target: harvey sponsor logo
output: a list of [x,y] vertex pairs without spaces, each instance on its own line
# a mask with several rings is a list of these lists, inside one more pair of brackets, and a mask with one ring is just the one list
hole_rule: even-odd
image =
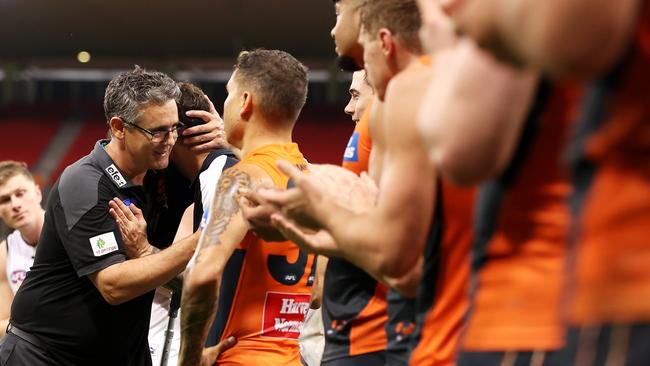
[[310,294],[281,293],[275,292],[267,292],[264,309],[263,326],[262,335],[268,337],[294,339],[298,339],[304,320],[306,314],[309,308]]

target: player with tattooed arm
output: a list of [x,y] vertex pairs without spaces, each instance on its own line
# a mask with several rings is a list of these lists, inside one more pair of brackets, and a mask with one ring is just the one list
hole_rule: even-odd
[[221,341],[233,336],[237,339],[237,345],[221,354],[217,360],[218,364],[239,365],[300,365],[298,335],[308,307],[315,268],[314,257],[303,252],[292,242],[266,242],[253,234],[239,207],[240,191],[262,185],[286,188],[289,183],[289,178],[278,170],[277,161],[283,160],[301,169],[307,168],[307,162],[291,138],[293,128],[306,99],[307,89],[306,68],[288,53],[275,50],[256,50],[240,54],[227,86],[228,96],[224,103],[224,121],[227,138],[230,144],[241,149],[242,161],[222,174],[210,209],[206,210],[207,221],[194,258],[190,263],[182,300],[182,334],[180,364],[185,365],[200,365],[201,353],[210,325],[214,319]]

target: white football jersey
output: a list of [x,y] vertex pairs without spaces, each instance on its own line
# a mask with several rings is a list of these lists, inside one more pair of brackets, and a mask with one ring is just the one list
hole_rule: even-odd
[[15,294],[25,278],[27,273],[33,265],[36,247],[26,243],[17,229],[6,237],[7,247],[7,254],[6,273],[10,287]]

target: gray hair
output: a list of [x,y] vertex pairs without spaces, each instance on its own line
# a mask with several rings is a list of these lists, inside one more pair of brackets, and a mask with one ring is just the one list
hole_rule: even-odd
[[180,90],[175,81],[165,74],[157,71],[148,71],[136,65],[132,71],[121,73],[110,81],[106,89],[103,106],[104,105],[105,116],[108,123],[112,117],[119,117],[128,122],[132,123],[136,123],[140,115],[142,107],[151,104],[160,105],[170,100],[179,101],[181,94]]

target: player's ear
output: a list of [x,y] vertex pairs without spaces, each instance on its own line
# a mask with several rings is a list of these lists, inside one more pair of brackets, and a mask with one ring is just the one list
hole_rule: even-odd
[[109,120],[109,126],[112,137],[122,140],[124,138],[125,128],[125,123],[120,117],[114,116]]
[[395,39],[393,35],[392,35],[391,31],[385,28],[381,28],[378,33],[379,38],[381,43],[381,48],[384,55],[389,55],[394,51],[395,43],[394,45]]
[[253,95],[251,92],[245,91],[242,95],[241,105],[240,110],[240,118],[245,121],[250,119],[251,116],[253,112],[254,104]]

